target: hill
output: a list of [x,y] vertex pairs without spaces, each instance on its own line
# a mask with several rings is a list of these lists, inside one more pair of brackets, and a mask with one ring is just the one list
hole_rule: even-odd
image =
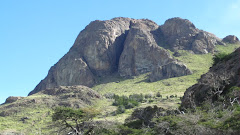
[[[151,134],[187,134],[194,130],[196,133],[219,134],[222,130],[227,134],[229,129],[221,125],[218,128],[213,126],[209,128],[207,124],[214,124],[209,119],[214,116],[215,118],[215,113],[210,113],[207,116],[204,111],[199,111],[205,107],[197,104],[201,101],[194,99],[195,95],[187,94],[195,89],[195,87],[205,81],[204,76],[216,71],[215,77],[220,76],[227,68],[226,72],[231,73],[229,77],[235,76],[234,71],[230,67],[234,68],[237,63],[237,56],[236,51],[225,60],[228,63],[235,62],[231,64],[227,64],[222,70],[222,59],[219,64],[215,62],[215,57],[219,53],[232,53],[236,48],[240,47],[236,38],[232,37],[226,37],[225,42],[210,33],[197,29],[189,20],[178,18],[173,18],[168,20],[162,25],[158,25],[152,21],[146,19],[114,18],[115,19],[104,21],[93,21],[79,34],[73,46],[65,56],[49,70],[47,77],[40,82],[33,91],[31,91],[27,97],[9,97],[4,104],[0,105],[0,134],[66,134],[70,132],[69,130],[61,131],[61,127],[52,121],[52,115],[55,107],[60,106],[75,108],[93,108],[101,112],[98,116],[94,118],[92,122],[86,124],[95,125],[100,128],[94,129],[95,134],[125,134],[136,133],[140,134],[145,132]],[[230,111],[221,111],[222,114],[235,113],[231,109]],[[230,118],[227,114],[226,117],[222,117],[221,121],[225,121]],[[199,117],[203,117],[206,116],[207,121],[200,121]],[[153,76],[158,79],[150,81]],[[222,80],[214,79],[217,83]],[[216,112],[214,108],[207,108]],[[188,103],[193,100],[197,102]],[[205,97],[200,99],[205,101]],[[233,42],[237,44],[228,44]],[[181,110],[178,109],[181,104]],[[195,124],[193,127],[189,126]]]

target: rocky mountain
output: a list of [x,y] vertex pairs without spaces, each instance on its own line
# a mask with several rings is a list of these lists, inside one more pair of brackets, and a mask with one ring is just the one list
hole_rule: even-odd
[[[90,23],[78,36],[74,44],[67,54],[60,59],[49,71],[48,75],[38,84],[34,90],[28,94],[31,95],[40,91],[58,86],[84,85],[90,87],[96,83],[95,77],[103,77],[118,71],[120,76],[126,76],[124,77],[134,76],[149,72],[156,70],[161,77],[155,77],[154,81],[165,78],[180,76],[191,74],[191,72],[184,64],[180,63],[173,58],[165,48],[175,51],[180,50],[178,49],[190,50],[195,53],[201,53],[199,54],[213,52],[215,44],[224,44],[221,40],[212,34],[198,29],[189,21],[181,18],[173,18],[168,20],[161,26],[150,20],[145,19],[115,18],[111,20],[101,21],[97,20]],[[172,70],[157,70],[164,65],[163,69],[170,66]],[[168,73],[162,73],[165,71]],[[166,76],[162,77],[163,74]]]
[[201,77],[198,82],[198,83],[187,89],[182,100],[182,106],[186,108],[194,108],[201,105],[206,102],[211,104],[215,102],[220,100],[220,98],[226,98],[221,100],[227,103],[223,103],[226,105],[232,103],[236,101],[237,103],[240,98],[240,92],[237,87],[240,87],[240,64],[239,60],[240,56],[240,49],[239,47],[236,51],[231,54],[225,56],[220,59],[218,63],[214,63],[216,64],[214,66],[210,68],[209,72],[201,76]]

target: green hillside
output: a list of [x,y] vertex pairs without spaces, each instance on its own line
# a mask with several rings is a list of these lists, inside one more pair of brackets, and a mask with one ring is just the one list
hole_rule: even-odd
[[[179,107],[180,99],[184,93],[187,88],[195,84],[202,74],[206,73],[212,65],[213,54],[193,54],[186,51],[181,50],[178,52],[181,56],[177,57],[174,56],[173,52],[169,52],[176,58],[188,66],[187,67],[193,71],[192,75],[185,76],[166,79],[155,82],[148,82],[148,77],[149,73],[138,76],[136,76],[130,79],[120,77],[116,74],[109,76],[98,78],[98,84],[93,87],[92,89],[100,93],[104,97],[115,94],[120,96],[123,95],[127,96],[135,94],[151,95],[151,98],[144,98],[144,102],[139,103],[139,105],[135,107],[130,109],[126,109],[125,113],[119,114],[113,113],[117,110],[117,106],[113,106],[114,99],[110,98],[104,98],[100,99],[94,103],[93,107],[102,113],[93,120],[99,121],[98,120],[116,121],[120,123],[124,123],[125,119],[129,117],[136,108],[141,108],[155,105],[159,107],[163,107],[165,109],[173,109]],[[43,94],[35,94],[28,97],[23,98],[13,103],[9,103],[14,107],[4,108],[10,104],[5,104],[0,106],[0,115],[3,110],[11,115],[4,117],[0,116],[0,135],[6,133],[16,133],[21,134],[21,133],[30,135],[33,134],[56,134],[58,129],[52,121],[51,116],[53,111],[49,106],[44,103],[38,102],[40,103],[30,104],[28,101],[31,99],[41,99],[46,98],[51,99],[51,96]],[[216,46],[217,52],[221,52],[230,53],[240,46],[240,45],[229,44],[226,46]],[[163,96],[159,97],[156,96],[158,92]]]

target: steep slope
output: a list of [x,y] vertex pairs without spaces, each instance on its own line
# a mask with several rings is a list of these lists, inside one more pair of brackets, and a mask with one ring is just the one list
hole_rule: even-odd
[[[214,63],[217,64],[210,68],[209,72],[201,76],[200,81],[199,79],[198,83],[187,89],[182,100],[182,107],[189,108],[194,108],[203,104],[204,103],[215,103],[213,102],[218,101],[221,96],[226,97],[226,96],[231,90],[232,86],[240,87],[240,48],[236,50],[231,54],[225,56],[220,59],[218,63]],[[237,98],[236,102],[240,99],[240,95],[238,94],[228,99],[224,99],[229,102],[228,103],[232,102],[233,103],[234,98]]]
[[95,82],[94,76],[100,76],[104,75],[109,74],[115,70],[116,70],[116,63],[118,63],[118,58],[121,52],[122,48],[122,44],[124,37],[125,32],[129,29],[130,22],[130,18],[116,18],[111,20],[105,21],[99,21],[97,20],[90,23],[78,36],[73,46],[65,56],[59,60],[60,61],[50,69],[48,74],[46,78],[40,82],[36,88],[28,94],[30,95],[47,88],[52,88],[56,86],[66,86],[77,85],[94,86]]

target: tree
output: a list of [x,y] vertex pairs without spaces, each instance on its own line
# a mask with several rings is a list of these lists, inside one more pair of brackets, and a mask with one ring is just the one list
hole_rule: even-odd
[[[75,109],[67,107],[56,107],[52,116],[52,120],[55,122],[56,122],[62,126],[64,127],[60,130],[64,130],[69,128],[78,135],[82,134],[84,131],[84,122],[91,121],[99,112],[96,110],[92,108]],[[89,132],[89,130],[92,130],[92,127],[88,127],[88,131],[86,132]]]

